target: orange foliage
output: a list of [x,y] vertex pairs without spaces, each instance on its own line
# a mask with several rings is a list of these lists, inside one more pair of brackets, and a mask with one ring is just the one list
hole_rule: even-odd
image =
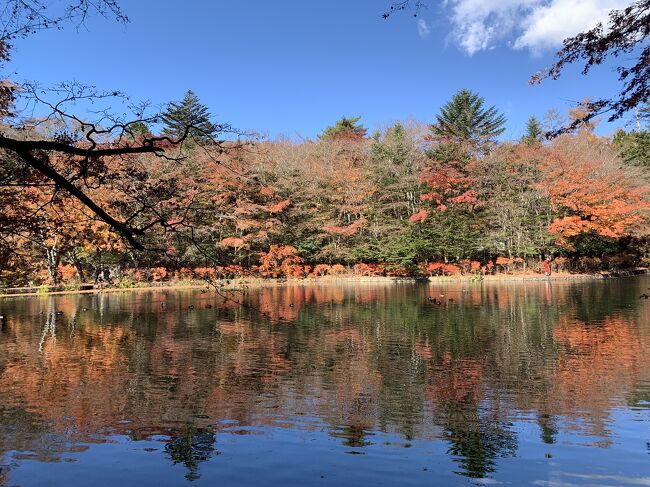
[[153,268],[149,271],[151,272],[152,280],[157,282],[162,281],[167,277],[168,273],[166,268],[162,267],[155,267],[157,268]]
[[223,247],[228,247],[236,249],[234,250],[241,249],[246,249],[250,247],[243,239],[234,237],[227,237],[220,241],[219,245]]
[[194,276],[191,277],[193,277],[197,276],[204,279],[213,279],[216,277],[217,273],[215,268],[205,267],[198,267],[194,269]]
[[631,227],[645,220],[644,210],[650,209],[646,187],[620,167],[596,153],[584,153],[585,149],[569,151],[565,145],[560,144],[551,148],[543,167],[545,177],[542,186],[548,193],[551,203],[560,214],[551,224],[549,229],[550,233],[558,236],[558,242],[568,248],[572,248],[566,239],[580,234],[593,232],[604,237],[620,238],[626,234]]
[[557,270],[565,270],[568,260],[566,257],[556,257],[553,261],[556,266]]
[[364,218],[360,218],[351,224],[347,226],[343,227],[337,226],[325,226],[324,229],[328,233],[345,237],[349,237],[357,233],[368,221]]
[[312,271],[313,275],[318,276],[322,276],[328,274],[330,269],[330,266],[326,264],[317,264]]
[[421,267],[424,273],[430,276],[439,275],[457,275],[461,274],[461,268],[458,266],[453,264],[433,262],[425,266],[421,263]]
[[260,252],[260,264],[257,269],[260,274],[264,277],[272,277],[276,278],[282,275],[289,277],[294,277],[298,272],[302,278],[303,271],[302,267],[299,272],[295,267],[302,266],[303,262],[302,258],[296,255],[297,251],[293,246],[285,246],[271,245],[269,252]]
[[428,211],[423,209],[424,210],[421,210],[417,213],[410,216],[409,220],[413,223],[421,223],[425,220],[428,215]]
[[290,204],[290,200],[285,200],[274,204],[267,207],[269,213],[274,214],[280,213],[284,211]]
[[332,275],[341,275],[346,273],[347,271],[345,267],[339,264],[334,264],[330,269],[329,273]]
[[76,275],[76,270],[74,266],[70,265],[58,265],[57,269],[61,278],[62,282],[67,283],[73,282],[77,276]]
[[384,271],[383,267],[379,265],[361,263],[354,265],[353,271],[355,275],[372,276],[379,276],[383,275]]

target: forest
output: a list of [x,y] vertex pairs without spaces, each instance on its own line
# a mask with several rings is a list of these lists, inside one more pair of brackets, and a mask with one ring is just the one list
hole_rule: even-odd
[[[26,166],[20,157],[7,157],[0,176],[0,285],[5,287],[46,285],[71,286],[104,279],[123,287],[151,281],[182,281],[239,277],[286,278],[350,274],[369,276],[423,276],[542,272],[544,259],[551,260],[554,271],[590,273],[646,266],[650,263],[650,138],[648,106],[636,112],[636,127],[606,136],[596,134],[598,119],[585,117],[589,99],[577,104],[566,115],[553,108],[542,118],[531,117],[517,140],[504,139],[506,116],[476,93],[462,88],[429,121],[401,121],[371,134],[358,116],[341,118],[312,139],[266,138],[234,131],[227,124],[215,125],[208,109],[191,90],[180,101],[170,103],[159,119],[126,124],[118,136],[101,140],[102,156],[55,154],[48,159],[51,167],[70,181],[82,181],[93,203],[113,219],[109,221],[42,172]],[[16,140],[64,142],[69,147],[88,147],[88,132],[101,130],[61,116],[43,119],[17,130],[2,128]],[[157,151],[111,154],[111,147],[144,147],[153,139],[167,148],[163,156]],[[110,221],[139,228],[137,241]],[[175,136],[184,138],[184,144],[174,145]]]

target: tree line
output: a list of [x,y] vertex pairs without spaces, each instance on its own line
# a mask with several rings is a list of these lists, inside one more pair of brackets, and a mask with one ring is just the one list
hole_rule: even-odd
[[[97,147],[140,147],[154,139],[166,152],[135,152],[95,157],[68,155],[48,158],[52,168],[73,181],[81,181],[94,202],[115,220],[138,230],[139,249],[74,195],[62,189],[38,171],[27,170],[21,158],[5,158],[0,189],[0,282],[5,286],[45,283],[57,284],[93,281],[106,274],[125,283],[150,280],[227,278],[244,275],[299,278],[314,275],[350,273],[393,276],[475,274],[540,270],[541,260],[550,258],[557,269],[586,272],[643,265],[648,261],[649,174],[650,132],[642,126],[604,138],[595,133],[596,120],[581,121],[590,101],[581,102],[565,116],[553,109],[541,120],[531,117],[520,140],[503,140],[505,116],[476,93],[460,89],[430,123],[400,122],[370,134],[359,117],[343,117],[313,139],[297,141],[283,138],[258,141],[234,137],[216,140],[226,125],[213,124],[209,111],[190,90],[181,101],[170,103],[160,117],[127,125],[115,141],[110,134]],[[65,137],[84,147],[88,127],[48,120],[12,134],[17,139],[60,140]],[[559,126],[573,126],[571,130],[548,141],[544,136]]]

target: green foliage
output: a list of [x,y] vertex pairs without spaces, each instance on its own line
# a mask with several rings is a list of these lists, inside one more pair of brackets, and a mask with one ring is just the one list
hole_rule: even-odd
[[642,167],[646,169],[650,169],[650,130],[626,132],[623,130],[618,130],[613,138],[612,143],[620,152],[622,160],[627,164]]
[[51,291],[51,286],[47,285],[42,285],[38,287],[36,292],[39,294],[46,294]]
[[435,144],[426,151],[426,156],[432,160],[437,161],[443,164],[450,164],[452,163],[461,166],[466,165],[472,158],[472,153],[465,144],[447,143],[443,143],[439,144]]
[[316,254],[320,251],[322,247],[321,243],[317,239],[309,238],[305,240],[301,240],[297,243],[295,245],[298,255],[303,256],[311,256]]
[[217,127],[210,121],[211,117],[208,109],[205,105],[201,104],[199,98],[189,89],[181,102],[171,102],[162,116],[162,121],[164,125],[163,133],[170,136],[177,137],[182,137],[187,131],[189,136],[195,140],[200,141],[208,140],[215,134]]
[[145,123],[141,121],[137,121],[128,125],[125,130],[127,134],[134,138],[141,137],[151,134],[150,127]]
[[412,153],[413,145],[403,125],[399,123],[388,129],[383,137],[377,135],[371,148],[371,152],[373,157],[384,162],[386,166],[394,166],[403,167],[412,163]]
[[474,145],[492,141],[504,132],[506,119],[494,106],[488,108],[484,108],[484,99],[479,95],[466,89],[462,89],[447,103],[443,106],[440,113],[436,116],[437,122],[431,127],[434,134],[460,142],[468,142]]
[[344,116],[332,126],[327,127],[320,136],[321,139],[361,139],[366,136],[367,130],[360,122],[361,117],[360,116],[348,118]]
[[547,230],[551,222],[551,211],[549,198],[536,186],[542,176],[536,160],[530,157],[528,153],[520,154],[516,147],[503,146],[479,161],[477,170],[481,177],[478,197],[483,203],[482,218],[488,229],[484,237],[485,248],[493,255],[505,255],[513,257],[532,257],[540,254],[541,250],[552,248],[554,239]]
[[376,242],[366,242],[356,246],[353,250],[353,255],[356,262],[388,262],[398,264],[406,268],[414,268],[418,262],[425,260],[429,250],[429,242],[426,240],[413,235],[409,231],[405,226],[402,232],[394,235],[389,235]]
[[614,255],[620,251],[620,243],[618,239],[604,237],[593,232],[589,233],[581,234],[571,238],[570,241],[575,250],[575,255],[592,256]]
[[[522,260],[559,252],[572,257],[595,256],[595,260],[625,251],[642,263],[643,253],[619,246],[627,236],[642,241],[645,221],[635,216],[647,200],[643,188],[635,186],[640,170],[616,164],[618,150],[625,154],[647,134],[618,132],[613,143],[592,133],[577,132],[543,144],[523,141],[490,144],[489,150],[476,150],[472,141],[432,137],[425,126],[398,123],[368,139],[358,117],[342,119],[318,140],[299,143],[284,140],[260,143],[254,151],[236,147],[217,158],[189,157],[181,164],[162,158],[142,156],[129,170],[129,188],[137,185],[172,222],[180,219],[178,228],[192,238],[181,236],[170,226],[168,230],[152,229],[146,235],[148,247],[161,251],[137,253],[112,237],[106,228],[87,226],[70,228],[61,241],[57,233],[58,214],[46,215],[53,220],[43,237],[48,245],[54,245],[63,265],[86,271],[86,280],[93,277],[93,269],[109,267],[116,275],[125,275],[115,284],[123,288],[151,278],[153,269],[166,268],[168,280],[187,280],[197,268],[208,277],[256,274],[261,255],[272,246],[292,246],[303,261],[300,266],[323,264],[371,264],[384,273],[396,275],[415,274],[430,263],[445,264],[474,275],[498,257],[513,258],[521,270]],[[47,270],[42,247],[32,247],[36,271],[21,277],[15,269],[27,267],[22,261],[0,261],[4,276],[12,275],[12,283],[34,277],[40,283]],[[132,213],[121,189],[106,188],[96,196],[118,217]],[[470,93],[471,118],[489,118],[495,114],[482,108],[482,100]],[[532,117],[527,128],[529,141],[539,140],[540,124]],[[304,278],[305,268],[285,269],[287,276]],[[150,230],[149,219],[135,215],[137,225]],[[444,115],[451,118],[462,101],[455,100]],[[639,196],[626,204],[626,189]],[[615,191],[617,200],[613,206],[606,198]],[[613,258],[607,258],[607,268],[617,267]],[[594,228],[611,239],[587,232]],[[146,126],[133,126],[143,132]]]
[[484,234],[481,221],[476,215],[465,210],[457,208],[450,208],[444,211],[432,211],[423,225],[414,225],[412,238],[419,242],[420,260],[445,261],[457,261],[463,259],[477,259],[482,257],[483,238]]
[[527,121],[526,126],[526,133],[523,138],[524,141],[530,144],[539,143],[542,139],[543,132],[541,124],[535,116],[531,116]]

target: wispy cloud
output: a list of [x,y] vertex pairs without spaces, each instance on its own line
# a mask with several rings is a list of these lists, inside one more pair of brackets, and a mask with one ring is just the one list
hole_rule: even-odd
[[535,53],[558,47],[565,38],[592,27],[599,21],[606,23],[610,10],[623,8],[629,4],[629,0],[445,0],[443,4],[449,15],[452,26],[452,36],[461,49],[470,55],[493,48],[502,42],[515,49],[527,49]]
[[430,33],[431,32],[429,27],[427,23],[424,19],[420,18],[417,23],[418,35],[419,33],[420,38],[426,38]]

